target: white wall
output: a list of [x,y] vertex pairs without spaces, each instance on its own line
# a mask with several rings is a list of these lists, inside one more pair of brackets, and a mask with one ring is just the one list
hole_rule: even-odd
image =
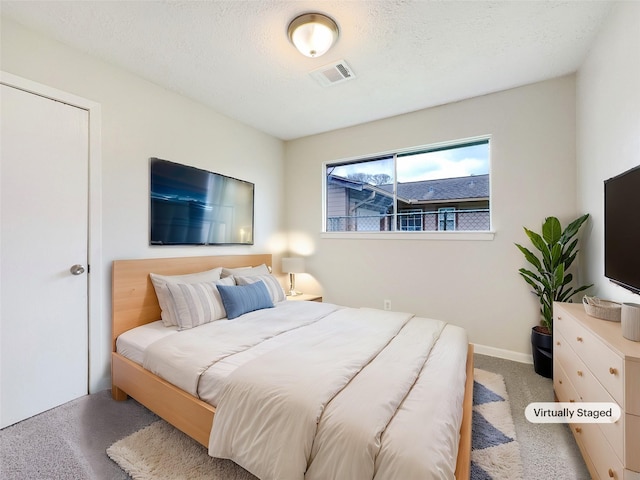
[[[603,298],[621,302],[626,301],[640,303],[640,297],[609,282],[604,276],[604,245],[603,238],[604,218],[603,181],[640,164],[640,2],[623,2],[616,4],[577,76],[577,154],[578,204],[581,209],[592,214],[592,228],[585,240],[586,261],[583,266],[586,281],[595,284],[594,293]],[[640,212],[631,212],[633,221],[640,222]]]
[[[27,30],[12,22],[2,19],[1,47],[2,70],[100,103],[102,107],[102,251],[103,312],[101,318],[89,319],[93,346],[97,335],[101,351],[91,353],[97,360],[91,374],[92,391],[110,386],[110,290],[111,262],[116,259],[130,258],[278,252],[282,247],[283,171],[283,142],[223,116],[197,103],[110,65]],[[148,246],[149,159],[153,156],[191,165],[255,182],[255,245],[251,247],[154,247]]]
[[[286,142],[286,222],[291,234],[291,250],[309,254],[309,275],[298,276],[298,286],[307,291],[322,290],[326,301],[349,305],[382,308],[384,299],[390,299],[394,310],[410,311],[424,316],[443,319],[467,328],[471,342],[489,347],[483,351],[525,361],[530,358],[530,328],[539,322],[537,301],[517,272],[525,263],[513,242],[528,243],[522,225],[538,230],[545,216],[558,216],[564,224],[577,216],[575,174],[575,77],[562,78],[366,124]],[[491,205],[495,239],[488,241],[400,240],[364,240],[321,238],[323,162],[409,147],[477,136],[491,134]]]

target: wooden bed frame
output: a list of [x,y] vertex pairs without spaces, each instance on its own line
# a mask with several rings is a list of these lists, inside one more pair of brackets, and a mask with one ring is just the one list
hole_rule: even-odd
[[[130,396],[168,422],[203,445],[207,447],[214,417],[215,408],[172,385],[116,352],[116,340],[119,335],[131,329],[160,319],[160,309],[155,292],[149,277],[150,272],[166,275],[177,275],[202,271],[218,267],[234,268],[264,264],[271,266],[272,258],[270,254],[167,258],[114,261],[112,271],[112,395],[115,400],[125,400]],[[460,442],[455,474],[456,479],[468,480],[470,476],[472,402],[473,384],[473,345],[469,344],[467,358],[467,371]]]

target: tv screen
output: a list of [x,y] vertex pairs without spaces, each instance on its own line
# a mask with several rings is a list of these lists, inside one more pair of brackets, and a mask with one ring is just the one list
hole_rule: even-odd
[[150,245],[253,245],[254,196],[254,184],[216,173],[152,157],[150,163]]
[[605,252],[605,276],[613,282],[636,293],[640,293],[640,165],[604,182],[605,210],[605,236],[604,240]]

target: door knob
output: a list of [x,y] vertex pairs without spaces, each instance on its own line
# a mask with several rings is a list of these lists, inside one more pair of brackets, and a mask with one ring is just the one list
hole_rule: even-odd
[[70,271],[71,274],[76,275],[80,275],[84,273],[85,271],[85,267],[79,264],[74,264],[76,265],[71,266]]

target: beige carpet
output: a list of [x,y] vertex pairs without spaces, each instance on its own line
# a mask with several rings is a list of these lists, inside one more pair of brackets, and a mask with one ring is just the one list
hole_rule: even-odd
[[[160,420],[141,430],[115,443],[107,449],[108,456],[113,460],[135,480],[256,480],[255,476],[230,461],[209,457],[205,448],[164,421]],[[522,464],[520,458],[520,448],[517,442],[504,381],[501,375],[476,369],[474,373],[474,403],[472,467],[472,480],[516,480],[522,478]]]

